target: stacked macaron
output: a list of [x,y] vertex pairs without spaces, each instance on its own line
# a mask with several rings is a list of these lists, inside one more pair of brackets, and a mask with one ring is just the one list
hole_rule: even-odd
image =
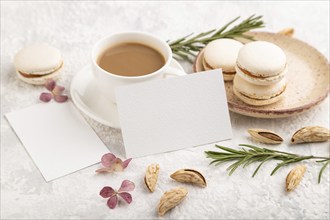
[[219,39],[211,42],[205,47],[204,51],[203,66],[205,70],[217,69],[222,68],[223,77],[225,81],[232,81],[234,77],[236,72],[235,67],[236,61],[239,51],[243,46],[241,42],[231,39]]
[[247,104],[259,106],[271,104],[280,100],[286,88],[286,80],[285,75],[287,71],[287,65],[286,56],[280,47],[271,43],[263,41],[256,41],[245,44],[239,51],[236,63],[236,75],[233,82],[233,88],[235,95]]
[[14,64],[16,69],[16,73],[19,79],[23,80],[24,82],[37,85],[41,85],[45,83],[47,79],[56,78],[60,70],[63,65],[63,61],[62,56],[59,50],[49,45],[42,43],[44,44],[36,44],[28,46],[20,50],[15,56],[14,60]]

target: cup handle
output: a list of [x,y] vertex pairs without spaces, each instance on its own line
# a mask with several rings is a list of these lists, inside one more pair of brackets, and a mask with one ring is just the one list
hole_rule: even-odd
[[172,67],[168,67],[163,75],[163,78],[168,78],[173,77],[186,75],[187,74],[183,71]]

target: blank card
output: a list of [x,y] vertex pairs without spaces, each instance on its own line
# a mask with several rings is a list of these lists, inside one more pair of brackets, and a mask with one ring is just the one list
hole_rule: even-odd
[[93,130],[84,119],[77,109],[73,105],[71,102],[63,103],[57,103],[56,102],[39,104],[14,112],[6,114],[8,120],[29,154],[44,177],[46,182],[63,176],[99,162],[103,154],[108,153],[109,151]]
[[213,70],[184,76],[161,80],[156,80],[116,88],[116,94],[119,116],[125,148],[127,157],[138,157],[165,152],[212,143],[232,138],[232,133],[224,85],[221,70]]

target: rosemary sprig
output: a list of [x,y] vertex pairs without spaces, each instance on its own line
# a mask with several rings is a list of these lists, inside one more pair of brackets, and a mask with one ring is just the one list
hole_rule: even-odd
[[255,162],[260,162],[252,175],[253,178],[257,173],[262,165],[266,162],[270,160],[278,160],[280,161],[271,173],[271,175],[275,174],[277,170],[286,165],[290,164],[297,163],[304,160],[315,160],[319,163],[324,163],[319,173],[318,179],[318,183],[320,183],[322,175],[325,169],[330,163],[330,157],[308,156],[304,156],[265,148],[261,148],[251,145],[243,144],[238,145],[243,147],[239,150],[229,148],[222,146],[214,145],[223,151],[206,151],[207,157],[213,159],[210,164],[214,164],[217,166],[223,163],[227,162],[234,161],[227,169],[230,176],[239,166],[243,166],[243,168]]
[[258,16],[252,15],[237,25],[229,29],[227,28],[231,25],[241,17],[237,17],[219,29],[215,29],[192,36],[193,33],[173,41],[168,41],[168,45],[169,44],[175,57],[182,60],[186,60],[192,62],[192,58],[194,58],[201,49],[205,47],[208,43],[214,40],[222,38],[243,38],[253,40],[251,36],[244,34],[247,32],[256,29],[264,27],[264,22],[261,20],[263,16]]

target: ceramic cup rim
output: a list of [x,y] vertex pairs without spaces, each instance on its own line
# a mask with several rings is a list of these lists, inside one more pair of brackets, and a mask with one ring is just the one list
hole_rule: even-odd
[[[92,63],[97,69],[99,71],[109,76],[122,79],[139,79],[148,78],[158,74],[162,72],[170,65],[172,58],[172,51],[169,45],[158,37],[152,34],[144,32],[138,31],[130,31],[128,32],[122,32],[108,35],[104,37],[95,43],[92,49],[91,57],[92,61]],[[159,43],[164,45],[166,49],[166,51],[159,51],[162,55],[166,55],[168,56],[166,60],[165,59],[165,64],[159,69],[151,73],[139,76],[124,76],[111,73],[101,68],[97,63],[97,59],[100,54],[100,52],[99,51],[97,55],[96,53],[96,48],[105,41],[109,39],[110,38],[114,38],[119,36],[122,35],[136,35],[145,36],[153,39]],[[145,45],[149,46],[147,43]],[[133,42],[135,41],[131,41],[129,42]],[[163,53],[165,52],[166,54]]]

